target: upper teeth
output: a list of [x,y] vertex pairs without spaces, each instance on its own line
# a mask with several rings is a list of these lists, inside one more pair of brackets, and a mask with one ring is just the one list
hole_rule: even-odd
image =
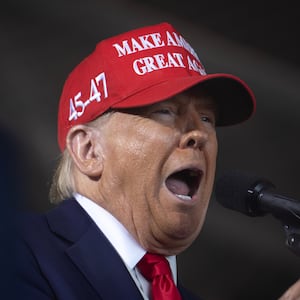
[[176,194],[177,197],[183,200],[191,200],[192,198],[190,196],[186,195],[182,195]]

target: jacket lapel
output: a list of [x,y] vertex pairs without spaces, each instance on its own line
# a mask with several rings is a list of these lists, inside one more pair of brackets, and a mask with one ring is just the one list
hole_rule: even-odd
[[108,300],[131,299],[143,299],[140,293],[123,262],[118,254],[107,239],[88,215],[80,206],[75,199],[66,200],[58,207],[47,215],[49,225],[52,231],[71,242],[71,246],[65,250],[67,254],[72,261],[78,268],[94,288],[102,299]]

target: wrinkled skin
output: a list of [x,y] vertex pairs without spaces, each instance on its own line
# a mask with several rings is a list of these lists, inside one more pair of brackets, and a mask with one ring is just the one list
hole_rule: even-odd
[[[114,112],[94,124],[93,130],[82,127],[72,129],[69,135],[68,147],[73,156],[77,166],[76,185],[79,192],[93,200],[113,214],[127,229],[145,250],[166,255],[178,254],[188,247],[198,235],[204,222],[209,201],[211,196],[215,174],[217,150],[217,142],[215,126],[215,111],[213,101],[204,97],[189,97],[182,94],[168,100],[145,107]],[[167,178],[173,173],[184,169],[195,170],[201,175],[196,190],[188,199],[181,199],[167,184]],[[179,195],[183,190],[186,194],[189,188],[184,184],[179,184]],[[176,181],[172,184],[177,187]]]

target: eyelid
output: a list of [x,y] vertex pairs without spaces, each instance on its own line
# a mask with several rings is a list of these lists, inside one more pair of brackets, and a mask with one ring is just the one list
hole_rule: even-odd
[[156,113],[164,111],[169,111],[170,113],[177,114],[177,110],[176,106],[168,104],[164,104],[166,105],[158,105],[158,106],[153,108],[152,113]]
[[[200,114],[200,118],[203,122],[207,122],[213,124],[215,127],[216,122],[216,118],[214,114],[212,113],[202,113]],[[206,119],[208,120],[203,120]]]
[[168,108],[164,107],[165,108],[159,108],[155,110],[154,109],[154,113],[160,112],[158,113],[163,112],[172,112],[172,110]]

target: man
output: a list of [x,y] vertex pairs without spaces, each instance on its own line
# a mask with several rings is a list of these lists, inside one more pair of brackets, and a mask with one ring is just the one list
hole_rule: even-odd
[[[133,30],[100,42],[93,53],[84,59],[70,74],[64,86],[58,110],[58,140],[62,156],[53,180],[50,196],[52,201],[58,204],[56,208],[40,216],[30,215],[21,220],[22,232],[19,251],[18,290],[22,299],[60,299],[64,300],[87,299],[107,299],[111,300],[128,299],[198,299],[181,286],[176,269],[176,256],[190,246],[201,231],[213,186],[216,166],[217,149],[216,126],[233,125],[247,120],[255,111],[255,98],[248,86],[237,77],[227,74],[207,74],[195,51],[187,41],[168,22]],[[163,262],[166,273],[150,278],[154,271],[141,259],[146,255],[152,260],[167,257]],[[156,285],[164,285],[164,290],[159,289]]]

